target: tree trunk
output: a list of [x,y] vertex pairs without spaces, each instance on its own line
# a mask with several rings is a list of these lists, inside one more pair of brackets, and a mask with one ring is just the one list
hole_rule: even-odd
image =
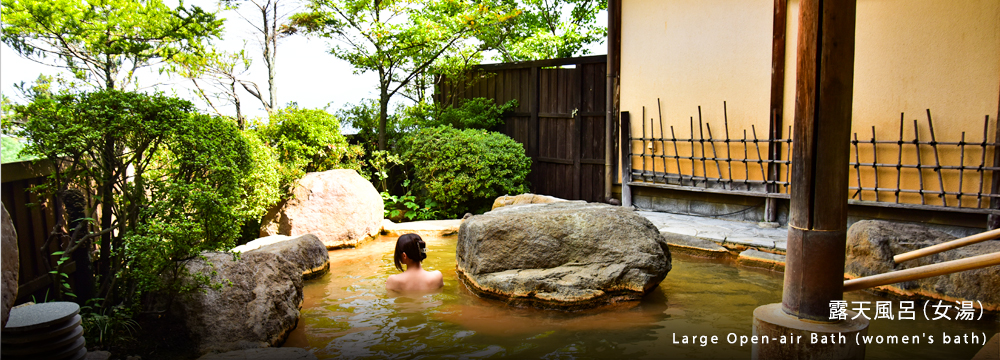
[[379,121],[378,136],[379,140],[378,149],[382,151],[387,150],[387,136],[386,132],[387,126],[387,113],[389,98],[387,91],[383,88],[380,95],[380,104]]

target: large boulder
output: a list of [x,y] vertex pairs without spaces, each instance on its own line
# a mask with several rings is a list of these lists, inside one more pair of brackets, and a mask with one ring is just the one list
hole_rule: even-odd
[[461,224],[456,252],[458,275],[472,291],[482,296],[503,299],[514,305],[527,305],[547,308],[570,309],[591,307],[619,301],[636,300],[656,287],[671,269],[671,259],[667,244],[651,222],[627,209],[598,203],[559,202],[555,203],[505,207],[480,215],[470,217]]
[[292,197],[269,211],[263,219],[260,236],[282,235],[295,236],[314,234],[329,249],[354,246],[377,235],[381,228],[384,209],[383,201],[379,193],[370,182],[361,177],[354,169],[338,169],[323,172],[309,173],[297,182],[292,191]]
[[0,328],[5,327],[9,314],[10,310],[15,302],[18,288],[19,260],[17,237],[11,218],[6,209],[0,203],[0,241],[3,241],[0,245],[0,261],[2,268],[0,274],[0,282],[2,297],[2,324],[0,324]]
[[[890,272],[1000,251],[1000,241],[988,241],[959,248],[897,264],[893,262],[893,256],[955,239],[954,236],[919,225],[876,220],[866,220],[855,223],[848,231],[845,272],[848,277],[855,278]],[[1000,310],[1000,274],[995,266],[878,287],[883,290],[907,296],[921,296],[951,301],[981,301],[984,308],[994,311]]]
[[321,276],[329,271],[330,265],[328,251],[322,242],[313,234],[308,234],[295,238],[290,238],[264,245],[252,250],[246,252],[266,252],[275,254],[290,262],[298,268],[305,280],[312,279]]
[[183,320],[201,354],[281,345],[296,326],[303,298],[301,269],[273,252],[253,251],[242,254],[235,261],[233,253],[211,252],[202,253],[205,259],[195,259],[186,264],[188,272],[209,277],[213,284],[222,283],[221,289],[207,289],[203,292],[197,291],[177,297],[172,310]]

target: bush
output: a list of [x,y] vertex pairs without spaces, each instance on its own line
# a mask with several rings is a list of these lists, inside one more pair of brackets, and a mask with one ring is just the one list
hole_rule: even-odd
[[407,139],[403,158],[413,165],[414,173],[420,193],[438,204],[445,215],[458,216],[465,212],[481,212],[488,209],[494,198],[504,194],[516,194],[528,192],[526,178],[531,165],[522,145],[503,134],[477,129],[458,130],[448,125],[418,130]]
[[279,164],[278,170],[282,185],[286,190],[288,186],[308,172],[316,172],[339,168],[349,168],[361,171],[360,161],[363,151],[360,147],[349,145],[340,131],[340,119],[320,109],[303,109],[293,106],[276,112],[270,116],[270,123],[259,130],[262,140],[276,151]]

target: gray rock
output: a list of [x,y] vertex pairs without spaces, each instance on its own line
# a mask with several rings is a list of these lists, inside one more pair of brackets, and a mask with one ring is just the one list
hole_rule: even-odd
[[667,244],[651,222],[629,210],[604,204],[573,202],[552,203],[505,207],[467,219],[461,225],[456,251],[458,276],[477,294],[507,300],[511,304],[566,309],[591,307],[613,302],[638,299],[658,285],[671,269],[670,254]]
[[268,348],[240,350],[222,353],[215,353],[202,356],[197,360],[317,360],[316,356],[302,348],[286,347],[280,348]]
[[384,206],[381,196],[371,183],[359,175],[354,169],[339,169],[306,174],[292,190],[292,198],[279,204],[268,212],[263,219],[260,236],[285,235],[296,237],[307,234],[313,234],[329,249],[354,246],[377,235],[381,228]]
[[5,208],[0,205],[0,244],[0,284],[2,288],[2,317],[0,317],[0,328],[6,326],[10,310],[16,300],[18,286],[19,264],[19,257],[17,240],[17,236],[10,216]]
[[[918,225],[874,220],[856,222],[848,231],[845,273],[850,277],[860,277],[874,275],[1000,251],[1000,241],[987,241],[904,262],[900,264],[894,264],[892,258],[896,255],[955,239],[955,237],[943,232]],[[984,308],[994,311],[1000,310],[1000,274],[994,266],[923,279],[898,283],[881,287],[884,290],[908,296],[922,296],[951,301],[981,301]]]
[[302,273],[303,279],[307,280],[321,276],[329,271],[330,265],[328,251],[322,242],[314,235],[307,234],[296,238],[290,238],[277,242],[262,246],[256,249],[248,251],[247,253],[258,252],[266,252],[276,254],[295,265]]
[[240,255],[239,260],[234,262],[234,254],[215,252],[202,253],[206,260],[198,259],[190,261],[186,266],[190,273],[208,276],[213,283],[232,282],[218,290],[209,288],[180,296],[174,302],[173,313],[183,320],[201,354],[281,345],[297,324],[299,312],[303,299],[303,282],[300,268],[275,253],[256,251]]

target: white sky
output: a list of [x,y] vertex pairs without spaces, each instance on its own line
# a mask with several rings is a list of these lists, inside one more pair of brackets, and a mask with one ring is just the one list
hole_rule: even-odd
[[[328,111],[333,112],[347,104],[377,97],[377,77],[374,73],[356,74],[352,65],[329,54],[329,40],[295,35],[278,42],[276,83],[279,107],[284,107],[290,100],[305,108],[323,108],[329,106]],[[248,55],[253,61],[250,72],[244,77],[255,82],[262,92],[267,92],[267,72],[261,55],[261,51],[249,25],[233,11],[221,11],[218,16],[226,19],[223,37],[215,42],[216,47],[223,50],[233,51],[245,47]],[[59,68],[43,65],[20,56],[6,45],[0,45],[0,92],[19,103],[24,103],[14,85],[23,82],[31,84],[40,74],[53,75],[63,71]],[[146,86],[157,83],[163,83],[156,90],[190,100],[207,112],[209,107],[190,92],[190,81],[185,79],[170,79],[157,75],[156,69],[146,68],[138,76],[140,84]],[[258,100],[241,89],[244,114],[253,117],[266,114]],[[211,0],[184,1],[186,5],[197,5],[208,11],[216,10],[216,2]],[[592,54],[606,54],[606,48],[602,43],[589,47]],[[245,4],[245,13],[252,15],[252,4]],[[606,23],[606,16],[602,13],[598,18],[601,24]],[[219,109],[225,113],[235,114],[233,108]],[[402,101],[403,97],[397,96],[393,101]]]

